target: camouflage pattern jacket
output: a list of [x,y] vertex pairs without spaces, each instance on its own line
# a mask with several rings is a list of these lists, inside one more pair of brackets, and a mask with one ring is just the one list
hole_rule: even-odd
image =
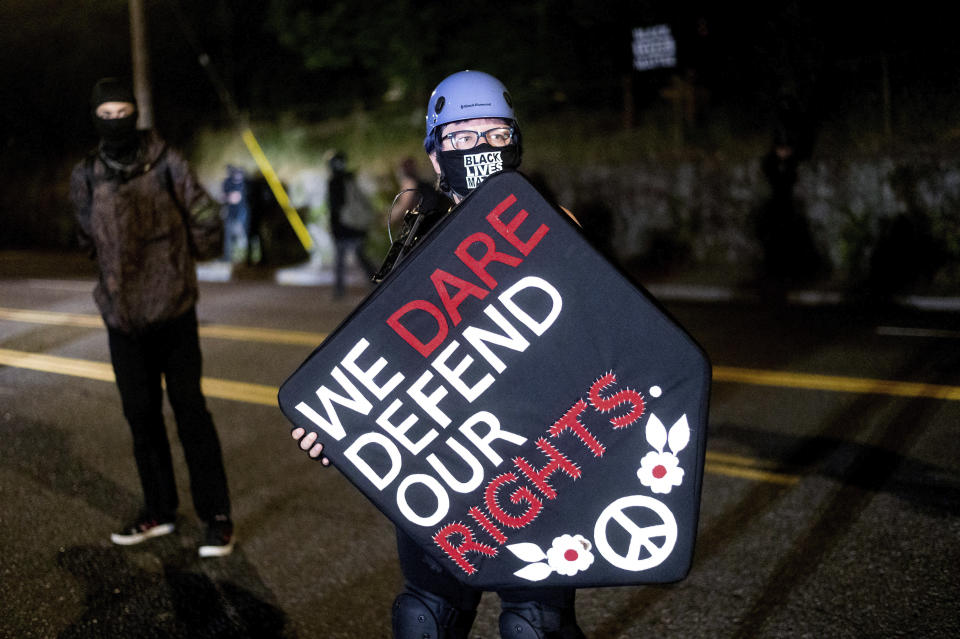
[[99,266],[99,280],[94,292],[95,300],[107,326],[128,333],[140,332],[152,325],[180,316],[196,304],[198,293],[195,259],[208,259],[222,252],[222,224],[219,206],[200,185],[184,157],[166,144],[154,131],[142,133],[137,159],[131,165],[121,165],[95,150],[75,167],[71,176],[70,193],[76,216],[81,247],[90,249]]

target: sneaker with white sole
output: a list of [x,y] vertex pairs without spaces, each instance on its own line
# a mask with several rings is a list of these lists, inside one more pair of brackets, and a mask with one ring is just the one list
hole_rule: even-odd
[[208,525],[204,542],[198,547],[198,553],[200,557],[219,557],[226,556],[232,553],[235,541],[233,524],[229,517],[222,515],[218,515]]
[[111,534],[110,538],[114,544],[123,545],[135,545],[152,538],[170,534],[176,529],[173,520],[162,519],[148,515],[142,514],[133,521],[123,528],[121,532]]

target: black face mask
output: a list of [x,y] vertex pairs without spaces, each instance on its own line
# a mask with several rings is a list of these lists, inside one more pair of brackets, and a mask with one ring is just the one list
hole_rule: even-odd
[[119,160],[125,160],[130,159],[137,149],[139,139],[136,127],[137,114],[135,113],[127,117],[111,119],[106,119],[98,117],[94,118],[95,127],[101,138],[101,148],[108,157]]
[[520,163],[517,145],[511,144],[504,147],[493,147],[485,142],[469,150],[447,150],[437,152],[437,160],[441,170],[440,188],[445,191],[464,198],[486,178],[505,169],[515,169]]

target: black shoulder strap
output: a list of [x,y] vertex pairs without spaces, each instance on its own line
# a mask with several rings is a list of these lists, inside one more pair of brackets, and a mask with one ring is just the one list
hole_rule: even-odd
[[153,169],[159,171],[165,187],[171,197],[182,215],[186,215],[185,208],[177,195],[170,167],[167,161],[167,146],[163,149],[153,164]]
[[96,158],[96,151],[92,151],[86,155],[83,162],[85,182],[87,187],[88,193],[93,194],[94,163]]
[[421,202],[411,210],[405,213],[399,235],[390,246],[388,253],[377,273],[373,276],[372,280],[378,283],[384,279],[403,259],[416,245],[449,211],[441,211],[436,209],[420,210],[420,203],[424,202],[421,196]]

